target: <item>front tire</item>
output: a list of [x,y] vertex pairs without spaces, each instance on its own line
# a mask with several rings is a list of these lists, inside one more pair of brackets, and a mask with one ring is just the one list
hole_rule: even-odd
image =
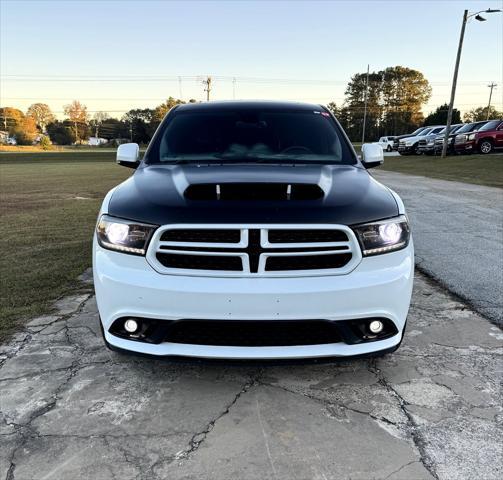
[[419,146],[417,143],[413,146],[412,151],[412,152],[414,155],[418,155],[420,154],[419,150]]
[[479,145],[478,149],[481,154],[490,154],[493,150],[494,148],[492,142],[489,140],[482,140]]
[[387,152],[391,152],[392,150],[392,148],[389,144],[386,149]]

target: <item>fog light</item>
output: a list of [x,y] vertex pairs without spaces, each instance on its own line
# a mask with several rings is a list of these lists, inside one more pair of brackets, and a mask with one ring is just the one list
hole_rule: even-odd
[[129,333],[135,333],[138,329],[138,323],[136,320],[132,319],[129,319],[124,322],[124,329]]
[[378,334],[382,332],[384,327],[383,323],[382,322],[378,320],[373,320],[375,321],[370,322],[369,327],[370,332],[374,334]]

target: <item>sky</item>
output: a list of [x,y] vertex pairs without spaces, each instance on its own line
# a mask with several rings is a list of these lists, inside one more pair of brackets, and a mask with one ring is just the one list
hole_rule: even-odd
[[[342,104],[345,86],[353,74],[366,71],[368,63],[372,72],[397,64],[420,70],[433,86],[433,96],[423,110],[426,114],[448,101],[463,11],[475,12],[489,8],[503,9],[503,0],[273,1],[221,1],[59,0],[0,0],[0,106],[11,106],[25,110],[33,102],[47,103],[61,118],[64,105],[76,99],[87,105],[89,112],[104,111],[118,117],[131,108],[155,107],[168,97],[206,99],[202,79],[209,74],[213,77],[211,99],[279,99]],[[486,15],[487,22],[470,20],[467,25],[459,74],[456,107],[463,111],[487,105],[489,94],[488,83],[495,82],[492,105],[503,110],[503,13]]]

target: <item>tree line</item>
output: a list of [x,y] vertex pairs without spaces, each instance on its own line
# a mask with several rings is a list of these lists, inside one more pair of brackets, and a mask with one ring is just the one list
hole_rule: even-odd
[[[374,140],[381,136],[406,134],[422,125],[446,124],[448,104],[442,105],[425,117],[422,112],[423,107],[431,97],[431,87],[428,81],[420,71],[401,66],[394,66],[375,72],[358,73],[352,76],[346,88],[343,103],[339,106],[334,102],[330,102],[327,106],[336,116],[351,140],[356,141],[361,140],[365,113],[366,139]],[[127,140],[142,144],[149,143],[157,127],[169,110],[175,106],[187,102],[170,96],[167,100],[154,108],[140,108],[128,110],[121,118],[115,118],[105,112],[96,112],[91,117],[86,106],[76,100],[64,107],[65,118],[61,121],[57,119],[47,104],[37,103],[31,105],[25,113],[18,109],[10,107],[0,108],[0,128],[16,138],[18,144],[31,144],[37,138],[60,145],[67,145],[84,142],[92,136],[112,141],[117,140],[122,141]],[[465,113],[462,120],[470,122],[487,119],[488,107],[478,107]],[[501,118],[503,114],[492,107],[488,114],[490,118]],[[453,115],[453,123],[461,123],[461,112],[455,108]],[[193,103],[197,100],[191,99],[188,103]]]

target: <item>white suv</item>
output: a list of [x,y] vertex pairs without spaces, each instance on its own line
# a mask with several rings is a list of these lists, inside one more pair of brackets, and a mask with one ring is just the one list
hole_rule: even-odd
[[119,146],[117,162],[136,169],[131,177],[108,193],[101,208],[94,238],[93,255],[95,289],[105,343],[109,348],[154,355],[244,359],[277,359],[361,356],[395,351],[402,339],[412,292],[414,262],[413,247],[404,206],[398,195],[375,180],[366,169],[382,164],[384,154],[379,146],[369,144],[362,147],[363,160],[359,159],[336,119],[321,105],[268,102],[214,102],[176,106],[164,119],[140,162],[136,143]]

